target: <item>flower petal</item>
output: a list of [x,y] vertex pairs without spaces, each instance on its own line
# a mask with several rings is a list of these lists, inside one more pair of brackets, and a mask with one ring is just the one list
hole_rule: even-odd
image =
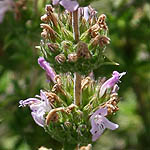
[[90,120],[95,119],[93,118],[97,115],[106,116],[107,114],[107,107],[103,107],[105,108],[99,108],[97,111],[96,110],[90,118]]
[[118,71],[113,71],[112,77],[106,81],[104,83],[101,87],[100,90],[100,94],[99,92],[100,97],[102,97],[107,89],[110,88],[112,88],[115,84],[119,82],[119,80],[122,76],[126,74],[125,72],[121,73],[117,72]]
[[61,5],[67,10],[71,12],[75,11],[75,9],[76,11],[79,6],[78,2],[75,0],[61,0],[60,2],[60,6]]
[[[37,124],[42,127],[44,127],[44,118],[41,113],[40,115],[34,112],[31,112],[31,114],[33,118],[36,123]],[[43,113],[43,115],[44,115],[44,114]]]
[[106,128],[113,130],[117,129],[119,126],[119,125],[114,123],[110,121],[105,117],[104,116],[103,121],[104,123]]
[[96,133],[92,135],[92,140],[93,142],[97,140],[101,135],[101,134],[98,130]]
[[55,5],[59,4],[59,1],[61,0],[52,0],[52,4]]
[[19,107],[25,107],[26,105],[30,105],[34,103],[40,103],[41,101],[39,99],[35,98],[29,98],[25,100],[20,100],[19,103],[20,104]]
[[84,7],[84,17],[86,21],[89,19],[89,8],[88,7]]
[[39,65],[46,71],[46,75],[48,76],[48,79],[53,81],[54,82],[55,82],[55,78],[56,74],[54,70],[53,71],[53,67],[52,69],[49,64],[43,57],[39,57],[38,60]]

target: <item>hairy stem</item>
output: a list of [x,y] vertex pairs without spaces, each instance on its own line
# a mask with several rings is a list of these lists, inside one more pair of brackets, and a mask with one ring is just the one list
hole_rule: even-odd
[[[81,77],[76,71],[74,74],[74,104],[77,104],[75,105],[80,106],[81,102]],[[78,17],[78,10],[77,10],[72,13],[73,15],[72,20],[72,24],[74,36],[75,42],[78,43],[79,39],[79,32]]]
[[78,17],[78,9],[72,13],[73,17],[71,18],[73,19],[72,21],[73,31],[74,37],[76,44],[79,40],[79,30]]

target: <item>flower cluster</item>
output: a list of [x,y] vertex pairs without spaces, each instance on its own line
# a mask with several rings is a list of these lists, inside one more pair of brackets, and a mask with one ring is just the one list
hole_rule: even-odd
[[[111,78],[107,80],[100,86],[100,83],[95,83],[93,79],[89,76],[85,78],[82,78],[81,87],[82,91],[83,91],[82,95],[83,103],[82,108],[82,112],[77,105],[72,104],[73,98],[73,80],[70,74],[58,76],[42,56],[38,60],[38,62],[42,68],[46,71],[47,76],[53,81],[54,85],[50,91],[46,91],[40,90],[40,96],[36,95],[36,98],[29,98],[25,100],[21,100],[19,107],[24,107],[28,105],[30,107],[32,116],[35,122],[40,126],[45,128],[54,138],[58,140],[56,134],[54,135],[53,133],[60,130],[59,124],[63,124],[63,135],[59,135],[61,136],[63,141],[67,138],[63,139],[64,134],[67,132],[73,132],[79,136],[84,135],[84,139],[80,138],[83,143],[88,144],[89,140],[86,142],[90,132],[92,135],[92,141],[96,141],[106,128],[113,130],[117,129],[118,125],[111,122],[106,118],[109,115],[111,115],[117,111],[118,109],[117,103],[119,102],[117,92],[119,88],[117,84],[122,76],[125,75],[125,72],[121,73],[114,71]],[[71,142],[72,138],[70,134],[70,139],[67,141]],[[102,103],[100,102],[104,99],[106,102]],[[77,125],[80,123],[81,127]],[[76,142],[79,143],[78,139]],[[83,114],[88,114],[84,116]],[[52,127],[55,125],[55,128]],[[95,94],[97,95],[95,98]],[[74,123],[72,122],[74,119]],[[67,131],[66,126],[68,129]],[[67,76],[67,81],[66,79]],[[90,87],[95,87],[93,88]],[[91,97],[88,96],[93,96]]]
[[41,24],[42,31],[41,35],[43,39],[39,47],[44,57],[39,57],[38,62],[42,69],[46,71],[46,76],[51,85],[48,90],[40,90],[40,96],[34,96],[37,98],[29,98],[25,100],[21,100],[19,107],[29,106],[32,112],[31,113],[34,120],[37,124],[45,129],[52,137],[65,145],[71,145],[73,150],[75,145],[80,145],[84,149],[86,144],[89,149],[91,149],[91,143],[97,140],[101,136],[105,129],[115,130],[120,126],[108,120],[108,116],[112,116],[120,109],[117,105],[119,101],[118,91],[119,89],[118,83],[122,81],[119,80],[127,73],[125,72],[120,73],[116,71],[113,71],[112,76],[107,80],[99,79],[94,81],[93,72],[96,72],[102,66],[108,64],[115,64],[106,57],[104,52],[106,45],[110,43],[110,40],[107,36],[108,28],[106,24],[106,16],[103,14],[98,17],[96,15],[96,11],[89,6],[87,7],[79,7],[79,3],[75,0],[53,0],[53,5],[62,5],[66,10],[61,14],[57,14],[51,5],[47,5],[45,9],[46,13],[40,18],[44,23]]
[[[109,44],[110,40],[107,36],[108,29],[106,23],[106,16],[103,14],[98,17],[96,16],[96,12],[91,6],[78,8],[78,15],[80,22],[79,21],[80,36],[79,38],[80,42],[76,43],[74,41],[74,30],[69,26],[73,24],[72,12],[68,11],[62,12],[61,14],[57,14],[54,9],[51,5],[46,5],[46,13],[40,18],[44,23],[41,24],[42,31],[41,35],[43,39],[40,48],[43,53],[45,58],[50,62],[52,67],[55,68],[56,72],[60,73],[73,72],[71,73],[77,72],[83,75],[88,75],[92,71],[98,69],[107,63],[105,54],[104,50],[107,44]],[[59,1],[60,3],[64,1]]]

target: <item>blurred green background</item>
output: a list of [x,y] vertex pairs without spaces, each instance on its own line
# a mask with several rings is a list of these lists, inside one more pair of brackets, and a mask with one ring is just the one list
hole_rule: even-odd
[[[109,58],[119,63],[121,66],[110,66],[101,70],[97,74],[97,76],[105,75],[110,78],[111,70],[126,71],[127,75],[122,78],[119,93],[122,98],[119,104],[120,110],[114,118],[114,121],[120,125],[119,129],[115,131],[107,131],[95,144],[93,150],[150,150],[150,4],[149,0],[97,0],[91,4],[98,12],[100,14],[104,13],[107,17],[107,22],[109,29],[109,36],[111,39],[111,44],[107,46],[106,52]],[[7,2],[6,6],[12,7],[12,10],[7,11],[0,25],[0,150],[35,150],[41,146],[51,147],[55,150],[59,149],[59,143],[50,138],[50,136],[45,133],[42,128],[35,124],[30,114],[30,110],[28,108],[22,109],[18,108],[18,104],[19,100],[35,96],[33,95],[39,94],[39,89],[47,87],[44,71],[37,65],[37,59],[40,53],[35,47],[35,46],[40,44],[40,22],[41,24],[40,17],[44,12],[44,6],[51,1],[45,0],[16,0],[14,4],[9,6]],[[2,8],[0,3],[0,15],[2,15]]]

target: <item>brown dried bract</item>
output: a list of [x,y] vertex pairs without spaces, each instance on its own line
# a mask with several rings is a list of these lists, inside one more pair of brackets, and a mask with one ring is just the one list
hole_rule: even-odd
[[78,58],[82,57],[87,59],[91,58],[91,55],[89,49],[88,51],[88,47],[86,43],[80,41],[78,44],[77,49],[77,57],[80,57]]
[[59,102],[59,97],[54,93],[50,92],[46,92],[47,100],[48,98],[49,102],[53,104],[55,101],[58,102]]
[[59,107],[59,108],[52,109],[48,114],[46,117],[46,122],[47,126],[50,122],[50,121],[55,122],[57,122],[59,118],[58,114],[56,113],[60,111],[61,112],[65,112],[65,109],[63,107]]
[[99,107],[105,108],[103,107],[107,107],[108,116],[109,115],[110,115],[114,113],[119,110],[119,107],[117,105],[119,101],[118,94],[116,93],[114,93],[110,95],[110,99]]
[[91,82],[91,78],[89,76],[87,77],[86,78],[82,80],[81,84],[81,88],[83,91],[83,89],[88,87],[88,86]]

